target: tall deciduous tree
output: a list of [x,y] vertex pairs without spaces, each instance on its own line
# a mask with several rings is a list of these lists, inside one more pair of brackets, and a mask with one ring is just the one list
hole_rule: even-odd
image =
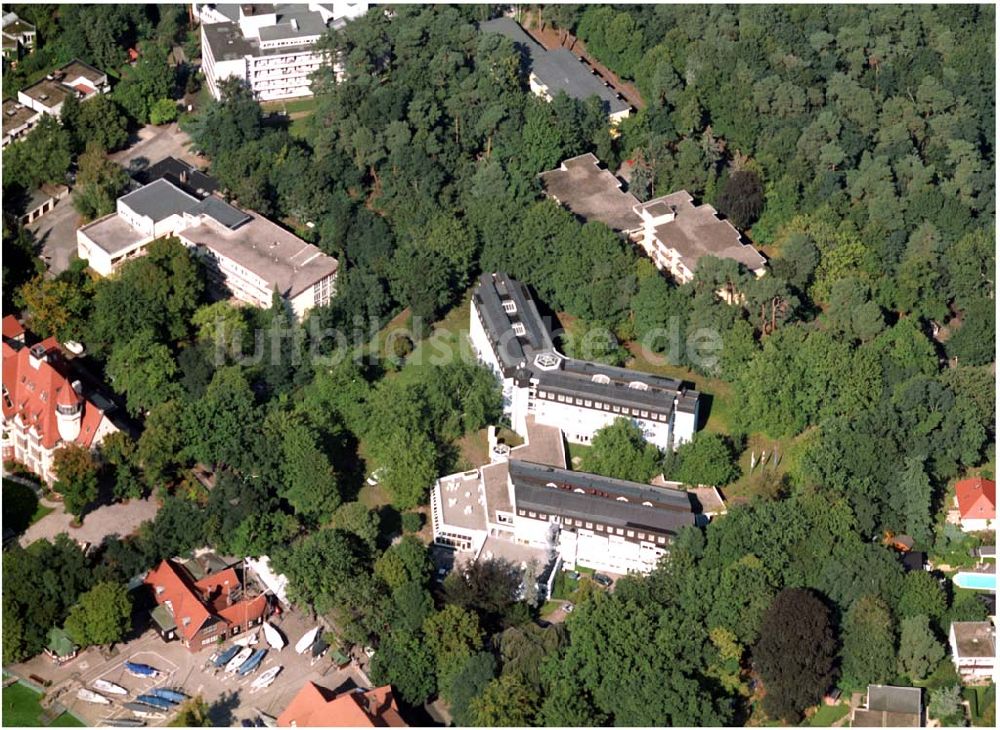
[[619,479],[623,479],[645,483],[659,472],[661,454],[656,447],[646,442],[638,425],[624,418],[618,418],[613,423],[598,430],[593,437],[590,450],[583,456],[581,468],[585,471]]
[[841,650],[843,682],[848,686],[861,688],[869,684],[883,684],[893,677],[895,666],[895,638],[892,617],[888,607],[880,600],[871,596],[863,596],[854,602],[845,617],[842,634],[843,645]]
[[66,622],[66,631],[77,643],[84,647],[92,645],[109,644],[122,640],[131,628],[132,599],[122,584],[104,582],[96,585],[80,597],[79,602],[72,608]]
[[834,676],[834,660],[836,645],[827,608],[815,594],[808,590],[793,588],[781,591],[765,614],[761,629],[761,637],[753,651],[754,663],[762,678],[766,691],[763,707],[769,715],[791,721],[799,718],[805,708],[817,703],[831,684]]
[[87,506],[98,497],[98,467],[89,449],[75,444],[69,444],[57,450],[53,457],[53,470],[56,476],[54,488],[62,496],[66,511],[79,520]]
[[927,616],[918,615],[903,620],[900,625],[899,656],[899,670],[917,683],[928,676],[944,657],[945,653],[944,649],[931,630]]

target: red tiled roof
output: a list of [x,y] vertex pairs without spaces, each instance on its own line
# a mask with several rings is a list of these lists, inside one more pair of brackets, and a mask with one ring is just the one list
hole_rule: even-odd
[[996,519],[996,490],[994,481],[977,477],[960,481],[956,485],[956,491],[961,519]]
[[308,681],[278,718],[278,726],[287,727],[408,727],[399,714],[390,685],[361,692],[346,692],[335,696],[331,691]]
[[[59,356],[58,342],[53,338],[48,338],[34,347],[43,347],[48,359],[39,363],[37,369],[31,365],[31,348],[25,346],[16,349],[5,341],[2,346],[3,360],[2,380],[8,397],[3,399],[2,410],[5,421],[19,415],[26,426],[35,428],[39,434],[41,447],[49,451],[63,442],[58,430],[56,408],[57,402],[68,400],[71,394],[76,397],[69,377],[63,372],[64,366]],[[105,414],[90,401],[84,399],[80,433],[75,441],[80,445],[89,448]],[[15,331],[13,324],[4,317],[4,334]]]
[[241,584],[234,570],[230,568],[208,575],[197,581],[192,581],[186,570],[170,560],[165,560],[147,575],[145,583],[152,586],[157,603],[162,604],[169,600],[177,630],[188,640],[192,639],[213,615],[228,624],[243,624],[264,616],[267,606],[267,599],[265,594],[230,604],[226,598],[232,590],[240,588]]
[[85,95],[87,95],[95,93],[96,89],[86,84],[82,83],[77,83],[73,88]]
[[5,338],[16,339],[24,334],[24,328],[14,315],[8,315],[3,317],[2,322],[2,336]]
[[148,574],[144,582],[153,587],[154,595],[158,605],[169,601],[175,623],[179,632],[188,640],[195,636],[210,617],[210,613],[201,602],[194,588],[182,573],[180,568],[170,560],[165,560]]

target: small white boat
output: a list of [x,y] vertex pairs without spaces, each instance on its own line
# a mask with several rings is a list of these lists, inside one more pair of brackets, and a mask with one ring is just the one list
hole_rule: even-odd
[[78,698],[84,701],[97,704],[110,705],[112,700],[98,693],[84,688],[80,688],[77,693]]
[[243,647],[225,667],[225,673],[234,673],[239,670],[240,666],[250,657],[253,651],[250,647]]
[[308,650],[315,641],[316,637],[320,631],[320,627],[315,627],[302,636],[295,646],[296,653],[301,654]]
[[280,651],[286,644],[285,637],[273,626],[269,622],[265,622],[262,626],[264,635],[269,645],[274,649]]
[[252,682],[251,687],[255,689],[260,689],[268,687],[275,679],[282,669],[282,666],[278,665],[269,669],[258,677]]
[[101,691],[117,695],[127,696],[129,694],[128,690],[120,685],[114,683],[103,679],[97,679],[92,683],[94,688]]
[[244,647],[255,646],[258,642],[258,638],[256,633],[252,633],[240,638],[233,641],[233,644]]

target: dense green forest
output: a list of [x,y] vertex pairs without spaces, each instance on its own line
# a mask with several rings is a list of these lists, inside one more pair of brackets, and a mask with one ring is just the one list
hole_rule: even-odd
[[[5,306],[23,307],[34,331],[84,341],[143,428],[139,439],[110,438],[99,461],[68,457],[57,486],[82,513],[100,488],[120,499],[154,492],[164,501],[157,517],[129,541],[112,540],[85,559],[68,540],[4,554],[4,661],[36,654],[51,626],[65,621],[79,597],[102,582],[123,582],[161,559],[208,542],[228,554],[268,554],[289,579],[296,600],[334,618],[345,640],[377,648],[371,678],[392,683],[407,706],[443,697],[459,725],[713,725],[774,718],[794,722],[833,685],[851,691],[873,681],[924,685],[940,719],[959,721],[951,690],[959,681],[942,653],[950,621],[984,618],[984,604],[923,572],[908,573],[879,539],[885,530],[911,534],[919,547],[938,555],[960,553],[964,537],[942,521],[949,481],[994,463],[994,8],[987,6],[560,6],[525,12],[577,34],[596,58],[638,86],[647,104],[611,135],[601,105],[558,96],[549,104],[529,93],[522,58],[509,40],[476,29],[493,7],[377,8],[322,41],[343,60],[343,79],[323,68],[315,80],[315,112],[292,125],[267,115],[244,87],[227,82],[222,99],[181,120],[232,198],[293,227],[342,262],[336,298],[298,326],[279,303],[264,311],[208,302],[204,274],[175,241],[160,242],[112,279],[93,281],[79,265],[52,280],[32,278],[30,235],[4,218]],[[678,321],[682,335],[706,328],[720,333],[723,351],[711,362],[653,341],[672,364],[731,387],[732,413],[725,434],[706,433],[675,457],[652,452],[621,424],[608,428],[585,458],[585,468],[643,480],[663,469],[680,479],[727,484],[739,476],[738,453],[752,436],[794,444],[797,459],[777,481],[705,528],[687,528],[654,574],[620,580],[611,594],[584,580],[565,625],[540,626],[537,608],[517,599],[519,579],[511,565],[489,560],[436,586],[424,544],[411,534],[389,547],[391,536],[420,528],[413,512],[437,475],[462,467],[455,442],[499,418],[499,393],[488,373],[468,363],[409,368],[394,354],[363,363],[311,359],[334,345],[308,341],[313,324],[355,343],[407,308],[416,340],[463,299],[476,274],[500,268],[528,283],[546,308],[573,317],[562,344],[570,353],[583,336],[598,332],[602,360],[631,365],[631,344]],[[614,169],[630,160],[630,189],[642,199],[683,188],[726,214],[770,258],[769,273],[758,281],[730,261],[703,260],[692,283],[677,287],[601,223],[583,224],[542,195],[537,174],[589,150]],[[35,154],[87,154],[88,127],[72,120],[35,131]],[[279,328],[292,337],[259,339],[261,358],[217,357],[214,340],[220,319],[228,338],[253,351],[257,333]],[[377,468],[391,504],[369,511],[357,498],[364,476]],[[94,212],[113,199],[97,156],[92,160]],[[89,39],[72,53],[99,64],[110,47]],[[214,466],[217,482],[209,492],[190,475],[194,463]],[[55,54],[75,33],[60,15],[51,30]],[[130,120],[142,119],[142,102],[114,96]],[[8,279],[8,252],[24,265],[21,278]],[[741,294],[731,306],[715,296],[721,287]]]

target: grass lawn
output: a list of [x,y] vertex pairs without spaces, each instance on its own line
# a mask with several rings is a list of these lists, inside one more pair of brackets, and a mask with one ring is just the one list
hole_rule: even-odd
[[833,723],[847,715],[850,710],[849,705],[845,703],[841,703],[831,706],[824,705],[810,718],[804,724],[805,726],[820,727],[830,727]]
[[628,368],[639,371],[672,378],[692,383],[703,397],[701,408],[703,412],[707,407],[707,413],[701,413],[701,419],[708,419],[703,425],[705,430],[724,434],[730,432],[731,416],[733,405],[733,394],[731,385],[721,380],[700,375],[686,368],[661,362],[661,358],[641,348],[635,343],[628,343],[627,347],[633,357],[627,364]]
[[[43,727],[41,720],[42,711],[39,703],[40,695],[33,690],[21,684],[14,684],[3,689],[3,726],[8,727]],[[85,727],[84,723],[68,713],[64,713],[53,721],[49,726],[66,727]]]
[[592,448],[592,446],[567,442],[566,444],[568,449],[569,460],[571,469],[576,469],[578,465],[577,459],[582,459]]
[[315,111],[316,105],[316,101],[314,97],[300,98],[302,99],[269,101],[261,104],[262,109],[266,112],[282,111],[290,116],[297,115],[307,115]]
[[557,600],[547,600],[542,606],[540,610],[540,617],[545,618],[551,615],[561,607],[562,603]]
[[[962,698],[969,702],[972,724],[976,726],[992,726],[995,716],[995,685],[967,687],[962,688]],[[984,711],[990,709],[991,705],[994,709],[989,713],[991,717],[984,717]]]

